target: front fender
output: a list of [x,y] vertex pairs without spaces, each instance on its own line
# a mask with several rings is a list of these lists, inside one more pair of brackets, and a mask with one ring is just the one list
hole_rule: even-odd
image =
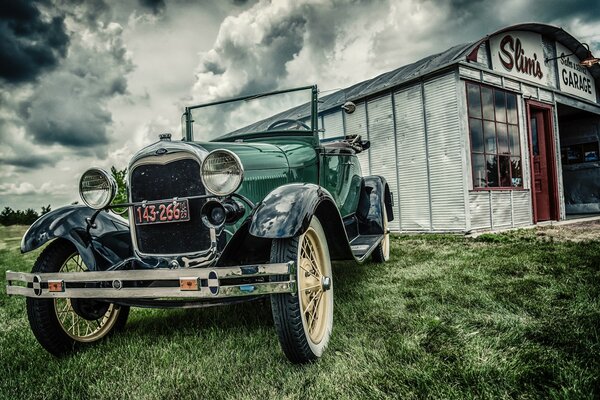
[[131,239],[128,225],[125,220],[107,211],[101,211],[94,220],[95,226],[88,233],[87,228],[86,218],[91,218],[96,211],[86,206],[80,205],[73,205],[60,208],[43,215],[31,225],[23,237],[21,243],[21,252],[25,253],[35,249],[55,238],[62,238],[71,242],[76,248],[89,270],[99,270],[106,266],[115,264],[132,255]]
[[324,201],[330,201],[335,204],[331,195],[324,189],[318,185],[305,183],[305,184],[296,183],[281,186],[269,193],[256,209],[252,216],[249,231],[251,235],[262,238],[279,239],[294,237],[302,233],[308,228],[311,219],[320,203]]

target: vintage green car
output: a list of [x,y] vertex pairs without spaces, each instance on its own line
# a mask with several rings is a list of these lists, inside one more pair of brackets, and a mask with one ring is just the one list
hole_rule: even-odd
[[[185,107],[183,139],[174,141],[169,134],[160,135],[160,140],[136,153],[128,165],[128,203],[113,204],[117,186],[109,173],[99,168],[88,169],[80,178],[79,189],[83,205],[70,205],[45,214],[32,225],[22,239],[21,252],[29,252],[50,241],[33,266],[32,273],[7,272],[7,294],[27,296],[27,311],[32,331],[42,346],[53,355],[61,355],[99,340],[125,325],[130,307],[202,307],[270,297],[274,324],[284,353],[292,362],[300,363],[318,359],[329,342],[333,323],[333,281],[331,260],[344,260],[385,262],[389,256],[388,221],[393,220],[393,197],[385,180],[379,176],[362,176],[357,154],[368,149],[370,143],[358,137],[342,137],[323,143],[319,127],[318,92],[316,85]],[[349,101],[342,108],[350,114],[355,106]],[[128,221],[114,211],[119,208],[127,211]],[[195,141],[195,137],[218,137],[211,141]]]

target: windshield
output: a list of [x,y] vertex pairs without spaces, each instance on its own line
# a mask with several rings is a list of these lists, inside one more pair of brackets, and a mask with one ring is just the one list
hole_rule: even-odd
[[313,96],[316,102],[316,88],[313,95],[313,86],[291,90],[253,96],[247,96],[235,99],[189,107],[190,121],[187,128],[192,130],[189,136],[195,140],[206,141],[224,137],[235,136],[242,134],[289,131],[301,132],[310,134],[313,130],[311,121]]

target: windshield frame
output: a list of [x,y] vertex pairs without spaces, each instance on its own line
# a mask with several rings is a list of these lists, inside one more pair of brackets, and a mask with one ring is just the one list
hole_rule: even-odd
[[212,102],[189,106],[185,107],[185,111],[183,115],[185,119],[185,141],[194,141],[192,111],[196,109],[246,100],[250,100],[268,96],[306,90],[311,90],[311,119],[310,117],[312,134],[317,140],[319,139],[318,120],[318,90],[317,85],[312,85],[310,86],[306,86],[274,91],[236,97]]

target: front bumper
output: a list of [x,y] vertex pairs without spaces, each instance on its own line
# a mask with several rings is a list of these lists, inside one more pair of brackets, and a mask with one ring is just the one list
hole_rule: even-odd
[[[295,293],[296,289],[295,274],[296,276],[295,262],[279,263],[202,269],[173,269],[75,272],[53,273],[25,273],[6,271],[7,294],[38,298],[82,298],[115,299],[204,298],[208,299],[219,298],[229,298],[284,293]],[[288,279],[281,281],[268,281],[271,276],[282,276]],[[253,283],[238,284],[246,278]]]

